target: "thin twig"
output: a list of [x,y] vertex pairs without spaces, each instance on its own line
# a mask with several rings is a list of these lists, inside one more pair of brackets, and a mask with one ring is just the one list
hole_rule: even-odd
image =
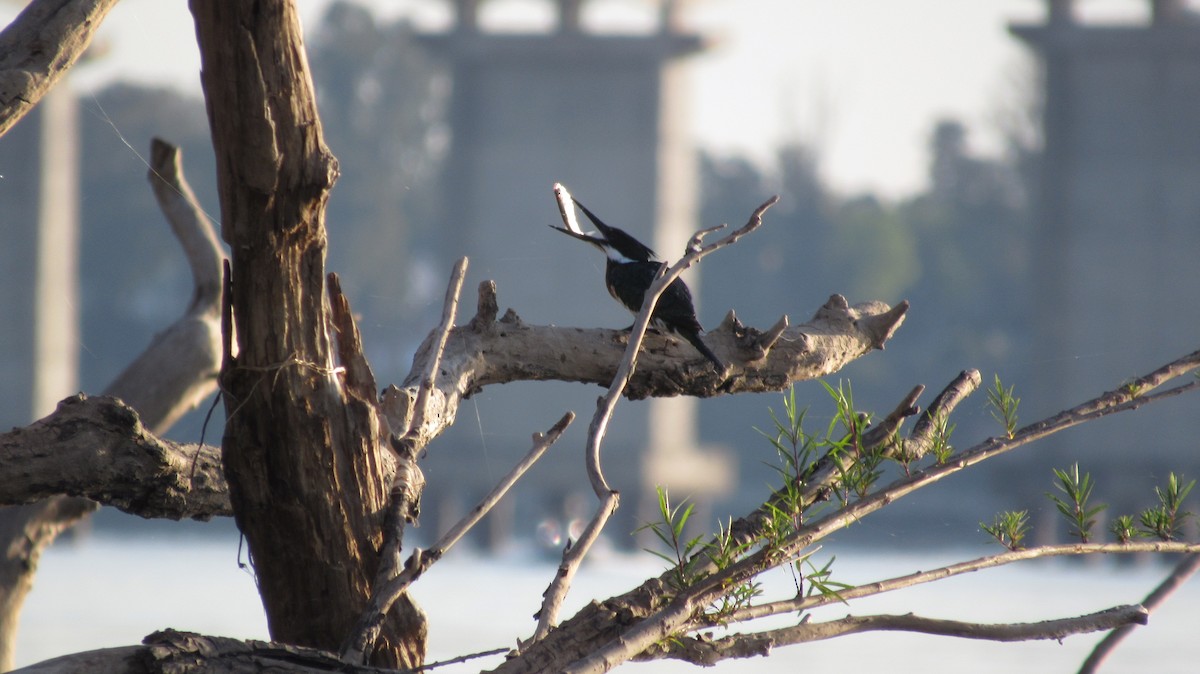
[[[1183,558],[1172,571],[1146,598],[1141,604],[1150,614],[1179,587],[1200,569],[1200,553],[1192,553]],[[1112,652],[1134,628],[1134,625],[1124,625],[1113,630],[1100,641],[1079,669],[1080,674],[1094,674]]]
[[1148,614],[1142,606],[1128,605],[1115,607],[1087,615],[1028,623],[988,624],[929,618],[911,614],[856,616],[822,622],[810,622],[752,634],[737,634],[714,640],[699,639],[692,637],[662,641],[639,659],[674,658],[709,667],[724,659],[767,655],[772,648],[872,631],[901,631],[962,638],[1006,642],[1040,640],[1059,640],[1072,635],[1111,629],[1115,627],[1146,623]]
[[[770,602],[738,610],[724,619],[731,623],[748,621],[770,616],[797,612],[907,588],[964,574],[1030,560],[1054,557],[1099,554],[1123,554],[1152,553],[1159,554],[1200,552],[1200,544],[1157,541],[1138,541],[1126,543],[1102,543],[1050,545],[1000,553],[942,567],[839,590],[836,597],[813,596]],[[1145,603],[1147,609],[1153,608]]]
[[[694,235],[689,242],[686,255],[664,272],[661,268],[659,275],[644,294],[642,306],[631,329],[624,355],[606,395],[600,400],[590,425],[586,455],[586,467],[590,482],[600,503],[595,514],[576,542],[565,550],[556,575],[545,593],[543,603],[538,613],[538,625],[530,642],[541,640],[557,622],[557,617],[577,569],[609,518],[619,505],[619,494],[608,486],[603,474],[600,458],[602,442],[614,409],[636,367],[638,354],[653,311],[661,294],[686,270],[709,253],[731,244],[761,226],[763,214],[780,199],[774,196],[757,208],[744,226],[712,244],[701,246],[703,236],[724,226],[702,230]],[[565,226],[577,231],[580,227],[575,219],[573,199],[561,185],[555,184],[555,194]]]
[[400,452],[415,457],[418,450],[418,445],[422,430],[428,416],[429,398],[435,387],[438,369],[450,332],[454,326],[454,322],[461,290],[468,267],[468,258],[462,257],[455,265],[448,285],[444,302],[442,318],[433,345],[427,356],[426,366],[422,374],[415,403],[413,409],[413,416],[408,428],[398,442]]
[[404,573],[401,569],[401,552],[406,524],[416,519],[420,509],[420,499],[425,483],[424,476],[416,462],[422,427],[428,415],[429,398],[436,384],[438,369],[448,336],[454,324],[459,297],[469,261],[464,257],[457,262],[451,274],[444,301],[442,318],[420,382],[411,422],[402,437],[391,436],[391,447],[396,452],[397,463],[384,515],[383,534],[379,563],[372,586],[374,590],[372,599],[356,626],[343,643],[341,659],[346,662],[361,663],[373,649],[386,617],[387,612],[404,591],[408,584],[384,596],[383,591]]
[[408,672],[422,672],[445,666],[464,662],[475,659],[497,655],[509,652],[511,649],[507,647],[503,647],[479,652],[475,653],[467,654],[440,661],[429,663],[405,671]]
[[370,603],[355,627],[342,645],[340,659],[347,664],[362,664],[373,650],[391,607],[416,580],[437,561],[491,510],[511,488],[558,439],[574,418],[574,412],[568,412],[545,433],[534,433],[532,449],[468,514],[444,533],[428,551],[414,550],[403,570],[380,582],[378,578]]

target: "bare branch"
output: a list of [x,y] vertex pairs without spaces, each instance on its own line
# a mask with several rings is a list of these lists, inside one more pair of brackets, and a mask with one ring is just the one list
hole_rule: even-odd
[[224,254],[212,226],[199,205],[183,172],[181,150],[157,138],[151,143],[151,166],[147,175],[161,209],[186,256],[193,278],[193,295],[183,316],[162,332],[154,336],[147,349],[110,383],[103,394],[119,397],[136,410],[146,426],[160,434],[215,390],[221,358],[220,303]]
[[[420,501],[425,485],[425,478],[417,463],[418,454],[426,441],[421,435],[428,419],[437,417],[442,401],[433,401],[440,364],[447,337],[454,326],[458,302],[468,263],[465,257],[459,260],[452,271],[444,299],[442,320],[429,343],[431,350],[414,397],[403,415],[404,433],[399,437],[391,430],[388,440],[397,462],[388,497],[383,526],[383,541],[380,548],[380,562],[375,574],[370,598],[355,624],[345,637],[339,649],[345,662],[364,663],[374,650],[390,610],[406,594],[408,586],[437,558],[431,557],[424,561],[421,550],[417,550],[401,572],[401,552],[406,524],[417,520],[420,512]],[[333,302],[335,323],[352,323],[344,329],[357,346],[358,333],[347,311],[338,310],[339,302]],[[353,361],[356,370],[366,368],[366,361],[356,345]],[[370,376],[371,388],[369,393],[360,385],[371,404],[375,404],[373,376]],[[337,318],[339,313],[347,313],[345,317]],[[387,422],[389,429],[398,428]]]
[[[1188,555],[1178,563],[1169,575],[1146,598],[1142,604],[1150,614],[1177,589],[1200,569],[1200,553],[1193,553]],[[1079,669],[1080,674],[1094,674],[1115,649],[1133,629],[1134,625],[1124,625],[1115,629],[1102,639]]]
[[840,590],[836,598],[819,596],[801,597],[756,605],[735,612],[727,617],[728,622],[742,622],[770,616],[797,612],[907,588],[964,574],[1034,559],[1101,554],[1131,554],[1146,553],[1163,554],[1200,552],[1200,544],[1157,541],[1138,541],[1126,543],[1102,543],[1051,545],[1006,552],[894,578]]
[[437,418],[444,403],[440,400],[434,400],[439,369],[447,337],[454,326],[458,302],[468,263],[465,257],[459,260],[452,271],[445,297],[441,322],[424,347],[430,348],[419,384],[410,400],[385,396],[382,407],[387,410],[390,402],[394,411],[398,401],[407,405],[394,415],[383,415],[391,429],[406,429],[402,436],[392,435],[389,440],[398,463],[391,485],[386,513],[380,566],[377,570],[373,587],[379,588],[399,573],[404,529],[406,524],[417,520],[420,510],[420,500],[425,484],[425,478],[417,463],[418,453],[433,436],[423,434],[427,419]]
[[1072,635],[1111,629],[1118,626],[1146,624],[1149,614],[1143,607],[1134,605],[1115,607],[1088,615],[1029,623],[987,624],[921,617],[912,614],[895,615],[848,616],[841,619],[817,623],[811,622],[754,634],[737,634],[715,640],[687,637],[657,643],[636,659],[641,660],[668,658],[684,660],[702,666],[712,666],[725,659],[765,656],[774,648],[870,631],[903,631],[935,635],[1006,642],[1040,640],[1059,640]]
[[[642,306],[631,329],[624,356],[615,376],[605,395],[599,400],[589,428],[585,457],[586,472],[599,504],[595,513],[576,541],[564,550],[563,558],[551,583],[544,594],[544,600],[537,615],[538,621],[532,641],[542,639],[557,622],[557,617],[577,569],[619,504],[619,495],[608,484],[603,475],[601,460],[601,448],[612,413],[636,366],[638,356],[653,311],[658,299],[674,278],[669,273],[660,275],[645,293]],[[556,184],[556,196],[561,187]]]
[[147,176],[160,208],[184,251],[192,273],[194,294],[189,312],[202,308],[207,311],[220,300],[224,251],[209,218],[200,204],[184,174],[182,149],[158,137],[151,140],[150,163]]
[[453,331],[458,302],[469,261],[464,257],[459,260],[452,271],[444,302],[441,322],[421,346],[414,358],[414,363],[424,363],[420,376],[414,383],[415,392],[408,401],[393,394],[390,399],[385,394],[384,407],[387,411],[393,432],[402,434],[393,447],[404,456],[416,457],[422,448],[446,426],[436,423],[444,415],[446,391],[436,387],[448,339]]
[[0,34],[0,136],[2,136],[39,102],[86,50],[92,38],[116,0],[33,0]]
[[219,448],[177,444],[154,437],[142,424],[136,412],[121,401],[106,397],[88,397],[79,393],[60,402],[54,413],[26,427],[0,435],[0,466],[19,466],[19,470],[0,471],[0,503],[7,505],[28,503],[54,495],[82,496],[142,517],[178,519],[187,518],[206,520],[214,516],[232,516],[227,487],[221,467]]
[[574,418],[573,412],[568,412],[545,433],[534,433],[532,449],[469,514],[453,526],[427,551],[415,550],[403,571],[386,578],[377,575],[376,589],[363,616],[343,644],[340,657],[343,663],[362,664],[373,649],[385,622],[387,613],[395,602],[430,566],[441,558],[461,537],[478,523],[561,435]]
[[906,450],[911,452],[915,449],[919,449],[921,455],[926,450],[937,427],[937,420],[947,418],[962,400],[977,390],[982,380],[978,370],[972,369],[962,372],[937,396],[914,426],[909,436]]
[[916,385],[889,414],[877,424],[873,425],[863,434],[862,445],[865,450],[874,450],[889,443],[893,440],[904,420],[919,413],[919,407],[916,406],[916,402],[925,389],[924,385]]

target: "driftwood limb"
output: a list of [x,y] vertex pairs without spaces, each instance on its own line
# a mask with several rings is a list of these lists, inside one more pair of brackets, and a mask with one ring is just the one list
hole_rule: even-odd
[[183,173],[181,150],[158,138],[151,143],[151,165],[147,175],[160,207],[185,254],[193,279],[193,294],[184,315],[162,332],[154,336],[146,350],[119,374],[103,394],[119,397],[136,410],[146,426],[156,433],[162,432],[214,391],[221,358],[220,306],[224,253],[214,230]]
[[[726,379],[697,357],[691,346],[657,334],[646,334],[639,356],[640,366],[631,376],[623,394],[630,399],[684,395],[702,397],[749,392],[780,392],[795,382],[827,376],[876,348],[902,323],[908,303],[892,307],[876,301],[852,306],[835,294],[810,322],[786,328],[766,356],[754,362],[740,361],[734,373]],[[461,400],[490,385],[518,381],[563,381],[608,386],[613,380],[628,338],[625,331],[525,324],[511,308],[500,320],[493,320],[497,303],[493,282],[480,284],[480,311],[467,324],[451,329],[441,360],[442,372],[433,398],[443,405],[441,413],[421,430],[420,443],[422,447],[453,423]],[[432,351],[429,337],[415,355],[412,371],[402,384],[386,388],[382,404],[396,433],[408,431],[421,373]],[[724,324],[706,334],[705,341],[723,358],[741,348],[735,326]]]
[[7,503],[27,503],[56,494],[84,497],[145,518],[198,519],[233,515],[217,447],[175,443],[157,438],[144,427],[135,411],[118,399],[77,394],[60,402],[55,412],[29,426],[0,435],[0,464],[16,469],[0,471],[0,491]]
[[4,134],[35,106],[82,55],[110,9],[116,4],[117,0],[33,0],[0,34],[0,137]]

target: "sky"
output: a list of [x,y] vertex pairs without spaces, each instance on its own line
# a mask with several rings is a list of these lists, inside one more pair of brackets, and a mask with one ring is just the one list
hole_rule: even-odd
[[[892,198],[910,194],[925,185],[928,139],[937,120],[952,117],[968,125],[971,150],[993,156],[1003,151],[1004,120],[1031,102],[1036,65],[1027,50],[1006,32],[1010,22],[1040,22],[1045,15],[1044,0],[685,0],[684,25],[711,38],[713,47],[690,61],[691,119],[692,134],[703,147],[724,154],[743,154],[765,163],[781,141],[800,141],[816,152],[822,177],[840,194],[870,191]],[[117,77],[172,85],[199,95],[199,61],[191,21],[184,0],[124,0],[113,9],[98,38],[108,53],[74,74],[75,86],[85,92]],[[647,30],[655,0],[593,0],[584,19],[598,31]],[[550,20],[545,0],[489,0],[481,20],[492,30],[536,29]],[[431,31],[446,27],[450,17],[446,0],[361,0],[386,18],[406,17]],[[1149,0],[1078,0],[1080,19],[1091,22],[1136,21],[1145,19]],[[305,26],[314,26],[330,0],[299,0]]]

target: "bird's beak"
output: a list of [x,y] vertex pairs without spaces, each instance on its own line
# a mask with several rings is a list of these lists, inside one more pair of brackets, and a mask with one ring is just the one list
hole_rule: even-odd
[[549,225],[550,228],[568,235],[579,240],[584,241],[603,248],[607,241],[594,232],[578,232],[562,227],[558,227],[553,225]]

